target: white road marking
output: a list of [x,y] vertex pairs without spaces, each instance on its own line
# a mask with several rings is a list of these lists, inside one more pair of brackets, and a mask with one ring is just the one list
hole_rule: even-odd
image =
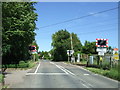
[[25,75],[66,75],[68,74],[62,73],[28,73]]
[[[110,78],[108,77],[103,76],[99,74],[95,74],[92,72],[80,66],[69,64],[67,65],[75,66],[76,67],[84,70],[91,73],[91,75],[97,75],[104,78],[111,80],[118,83],[118,81]],[[63,62],[64,63],[65,65],[65,62]],[[66,63],[66,64],[67,64],[68,63]]]
[[60,67],[61,66],[56,65],[56,67],[57,67],[63,71],[67,74],[70,74],[65,70]]
[[67,65],[64,61],[63,64],[66,64]]
[[69,73],[75,76],[75,74],[64,68],[65,67],[59,66],[68,72]]
[[36,69],[34,73],[36,74],[40,66],[40,61],[39,64]]
[[56,63],[50,62],[51,64],[55,64]]
[[56,65],[56,67],[57,67],[63,71],[67,74],[70,74],[75,76],[76,75],[63,67],[52,62],[49,63]]
[[67,74],[70,74],[67,72],[58,65],[52,62],[49,63],[53,64],[60,69]]
[[88,74],[83,74],[86,75],[90,75]]
[[86,87],[86,88],[90,88],[88,86],[82,83],[82,85]]

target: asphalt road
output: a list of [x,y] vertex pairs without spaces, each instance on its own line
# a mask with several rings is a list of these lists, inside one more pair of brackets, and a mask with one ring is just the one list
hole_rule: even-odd
[[45,60],[41,60],[39,64],[33,69],[30,72],[26,73],[26,77],[24,78],[24,82],[12,85],[11,89],[12,88],[118,88],[118,82],[114,80],[104,77],[103,76],[92,73],[78,66],[67,64],[66,64],[62,62],[53,62]]

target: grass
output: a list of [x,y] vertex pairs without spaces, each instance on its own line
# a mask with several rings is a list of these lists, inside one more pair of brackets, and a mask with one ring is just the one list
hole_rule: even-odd
[[103,75],[116,80],[120,81],[120,76],[119,78],[120,73],[120,71],[119,73],[117,68],[113,68],[109,70],[105,70],[96,68],[85,67],[86,69],[95,73]]
[[3,77],[2,73],[1,75],[0,73],[0,83],[2,83]]

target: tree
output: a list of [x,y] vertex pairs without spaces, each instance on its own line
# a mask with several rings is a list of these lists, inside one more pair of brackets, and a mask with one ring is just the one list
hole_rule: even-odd
[[77,34],[73,33],[72,32],[72,36],[73,48],[75,52],[83,50],[82,49],[82,45],[79,38],[78,39]]
[[[67,60],[67,50],[71,50],[71,45],[70,41],[71,43],[70,34],[67,30],[59,30],[59,31],[52,35],[52,44],[50,44],[54,47],[53,48],[51,51],[53,58],[53,60],[57,61],[66,60]],[[72,37],[73,46],[76,52],[77,51],[80,49],[82,44],[81,43],[76,34],[72,33],[72,35],[73,39]]]
[[51,59],[50,54],[49,56],[50,52],[48,51],[41,51],[43,52],[39,52],[37,53],[41,55],[39,56],[42,60],[42,58],[47,59]]
[[89,54],[97,54],[96,49],[96,42],[93,42],[85,41],[84,46],[82,48],[82,53]]
[[29,58],[28,46],[35,40],[35,35],[34,30],[36,29],[36,25],[35,22],[37,19],[37,15],[34,11],[35,9],[33,5],[36,3],[30,2],[7,2],[3,2],[2,5],[2,36],[3,37],[2,42],[2,49],[3,55],[2,53],[3,64],[13,63],[17,63],[21,60],[25,60]]

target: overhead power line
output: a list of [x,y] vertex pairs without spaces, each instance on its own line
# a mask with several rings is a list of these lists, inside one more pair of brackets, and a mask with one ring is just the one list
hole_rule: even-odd
[[[85,35],[85,34],[90,34],[91,33],[91,34],[94,34],[94,33],[106,32],[106,31],[112,31],[113,30],[115,31],[115,30],[117,31],[115,28],[112,28],[112,29],[105,29],[105,30],[93,31],[93,32],[85,32],[85,33],[80,33],[76,35],[82,35],[82,34]],[[115,30],[114,29],[115,29]]]
[[65,21],[60,22],[49,25],[43,26],[39,28],[44,28],[53,26],[64,23],[69,22],[80,19],[84,18],[98,14],[104,13],[110,11],[114,10],[119,8],[120,7],[117,7],[113,8],[102,11],[90,14],[76,18],[67,20]]

